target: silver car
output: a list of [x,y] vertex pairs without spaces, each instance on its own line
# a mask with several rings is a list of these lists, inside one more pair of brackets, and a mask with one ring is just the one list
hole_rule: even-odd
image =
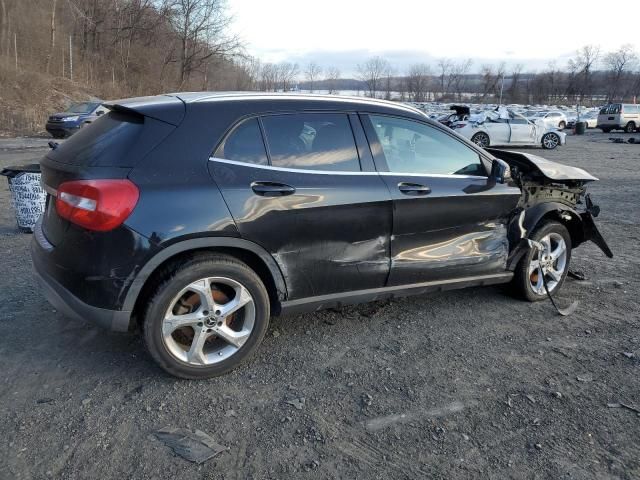
[[504,107],[498,111],[485,112],[481,115],[473,115],[466,121],[457,122],[450,127],[483,148],[491,146],[521,145],[540,146],[546,149],[553,149],[566,143],[566,134],[554,128],[549,128],[542,120],[531,121],[519,114]]
[[544,112],[538,112],[532,116],[526,117],[531,121],[541,121],[549,128],[556,128],[562,130],[566,127],[568,122],[565,114],[559,111],[546,111]]

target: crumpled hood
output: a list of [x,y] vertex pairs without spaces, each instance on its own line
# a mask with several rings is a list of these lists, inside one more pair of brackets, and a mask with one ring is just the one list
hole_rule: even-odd
[[548,160],[536,155],[525,153],[490,148],[486,148],[492,155],[510,164],[514,163],[521,168],[537,171],[545,177],[553,181],[581,181],[585,182],[598,180],[598,178],[593,176],[584,170],[579,168],[565,165]]

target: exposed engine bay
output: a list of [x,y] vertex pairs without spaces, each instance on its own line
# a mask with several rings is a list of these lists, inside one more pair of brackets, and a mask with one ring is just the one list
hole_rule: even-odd
[[598,179],[582,169],[548,161],[536,155],[497,149],[486,148],[492,155],[508,164],[510,168],[510,180],[522,190],[522,196],[510,222],[508,235],[510,247],[508,267],[514,268],[520,258],[531,246],[528,239],[533,230],[542,218],[551,218],[559,220],[566,225],[572,236],[572,246],[575,247],[586,241],[592,241],[610,258],[613,254],[595,225],[593,218],[598,216],[600,210],[598,206],[594,205],[585,187],[587,183]]

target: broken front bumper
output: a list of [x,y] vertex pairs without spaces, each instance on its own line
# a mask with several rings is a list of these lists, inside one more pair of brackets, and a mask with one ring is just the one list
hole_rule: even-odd
[[598,216],[600,209],[598,206],[593,204],[589,194],[585,196],[586,211],[579,214],[582,221],[583,235],[584,241],[591,241],[599,247],[607,257],[612,258],[613,254],[607,243],[595,224],[594,217]]

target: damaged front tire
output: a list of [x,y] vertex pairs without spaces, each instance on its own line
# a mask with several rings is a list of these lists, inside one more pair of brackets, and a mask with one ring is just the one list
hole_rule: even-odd
[[543,223],[533,232],[530,239],[542,245],[542,251],[532,248],[523,256],[515,270],[512,282],[513,289],[517,296],[532,302],[542,300],[547,296],[544,284],[546,282],[549,293],[555,293],[560,289],[566,277],[570,264],[572,244],[570,234],[564,225],[555,221],[548,221]]

